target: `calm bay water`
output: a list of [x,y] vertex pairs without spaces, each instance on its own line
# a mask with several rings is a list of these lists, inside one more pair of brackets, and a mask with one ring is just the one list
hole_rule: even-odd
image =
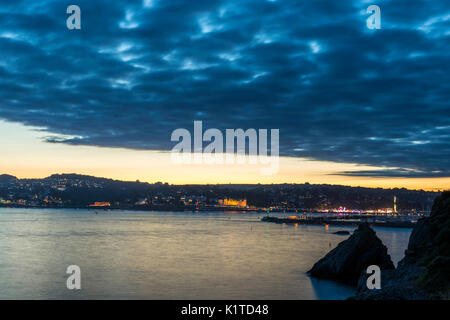
[[[1,208],[0,213],[0,299],[344,299],[353,294],[353,288],[329,281],[311,279],[305,274],[315,262],[347,237],[331,234],[339,229],[353,231],[355,227],[293,226],[260,222],[261,214],[148,212],[122,211],[103,211],[63,209],[13,209]],[[407,245],[411,229],[375,228],[377,234],[387,246],[395,264],[400,260]],[[74,264],[81,267],[82,290],[67,290],[66,285],[66,267]]]

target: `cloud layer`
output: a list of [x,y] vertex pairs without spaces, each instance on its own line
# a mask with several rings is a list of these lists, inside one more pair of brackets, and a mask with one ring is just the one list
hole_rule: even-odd
[[[280,128],[280,154],[289,156],[381,166],[395,169],[383,171],[342,172],[343,175],[434,177],[450,177],[450,90],[449,86],[450,14],[447,1],[379,1],[382,19],[380,31],[366,29],[366,9],[371,3],[364,1],[294,1],[232,0],[185,1],[178,0],[110,1],[6,1],[0,0],[0,118],[40,127],[54,134],[48,141],[61,143],[163,150],[171,149],[170,134],[176,128],[192,128],[194,120],[202,120],[206,128]],[[66,7],[71,4],[79,4],[82,14],[82,30],[66,29]]]

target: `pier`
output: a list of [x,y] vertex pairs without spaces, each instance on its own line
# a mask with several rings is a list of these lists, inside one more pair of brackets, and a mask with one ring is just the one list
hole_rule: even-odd
[[415,226],[418,217],[410,217],[406,216],[398,217],[374,216],[349,215],[347,216],[336,216],[314,217],[306,216],[304,217],[292,216],[284,218],[280,217],[266,216],[261,219],[261,221],[275,223],[315,225],[325,225],[348,226],[356,226],[363,222],[367,222],[371,226],[382,227],[405,228],[412,228]]

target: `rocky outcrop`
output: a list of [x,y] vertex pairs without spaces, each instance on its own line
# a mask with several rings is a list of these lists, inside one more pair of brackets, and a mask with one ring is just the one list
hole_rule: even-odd
[[415,285],[415,282],[423,270],[421,267],[416,266],[412,266],[404,269],[386,270],[381,271],[381,289],[368,290],[366,282],[368,277],[367,273],[362,273],[357,286],[357,296],[352,298],[358,300],[420,300],[429,299],[429,293]]
[[447,191],[435,200],[430,217],[423,220],[421,224],[421,228],[413,232],[404,258],[399,264],[399,268],[406,267],[412,264],[422,266],[425,268],[419,277],[416,284],[420,287],[442,295],[448,297],[450,290],[450,191]]
[[351,232],[345,230],[343,231],[337,231],[332,234],[341,235],[349,235],[350,233]]
[[383,270],[395,269],[390,257],[387,253],[387,249],[376,235],[376,234],[366,223],[362,223],[348,239],[343,241],[334,249],[328,253],[325,257],[318,261],[308,273],[314,277],[330,279],[348,283],[356,285],[360,277],[362,272],[366,270],[369,265],[378,265]]
[[422,219],[418,221],[411,234],[405,256],[399,263],[397,269],[387,272],[382,272],[381,279],[381,290],[368,290],[365,284],[366,275],[362,275],[358,283],[358,293],[355,299],[381,299],[385,300],[400,299],[449,299],[450,295],[450,192],[447,191],[435,200],[430,216]]

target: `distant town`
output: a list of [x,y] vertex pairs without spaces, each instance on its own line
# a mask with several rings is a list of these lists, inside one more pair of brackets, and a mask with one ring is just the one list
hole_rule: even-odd
[[258,184],[239,185],[233,184],[203,185],[171,185],[167,183],[147,183],[136,181],[122,181],[76,174],[57,174],[41,179],[19,179],[11,175],[3,174],[0,178],[0,207],[73,208],[147,210],[173,210],[177,211],[192,210],[214,210],[221,211],[232,210],[250,212],[306,212],[388,214],[425,214],[430,211],[432,203],[439,193],[420,190],[368,188],[321,184],[272,184],[268,185]]

